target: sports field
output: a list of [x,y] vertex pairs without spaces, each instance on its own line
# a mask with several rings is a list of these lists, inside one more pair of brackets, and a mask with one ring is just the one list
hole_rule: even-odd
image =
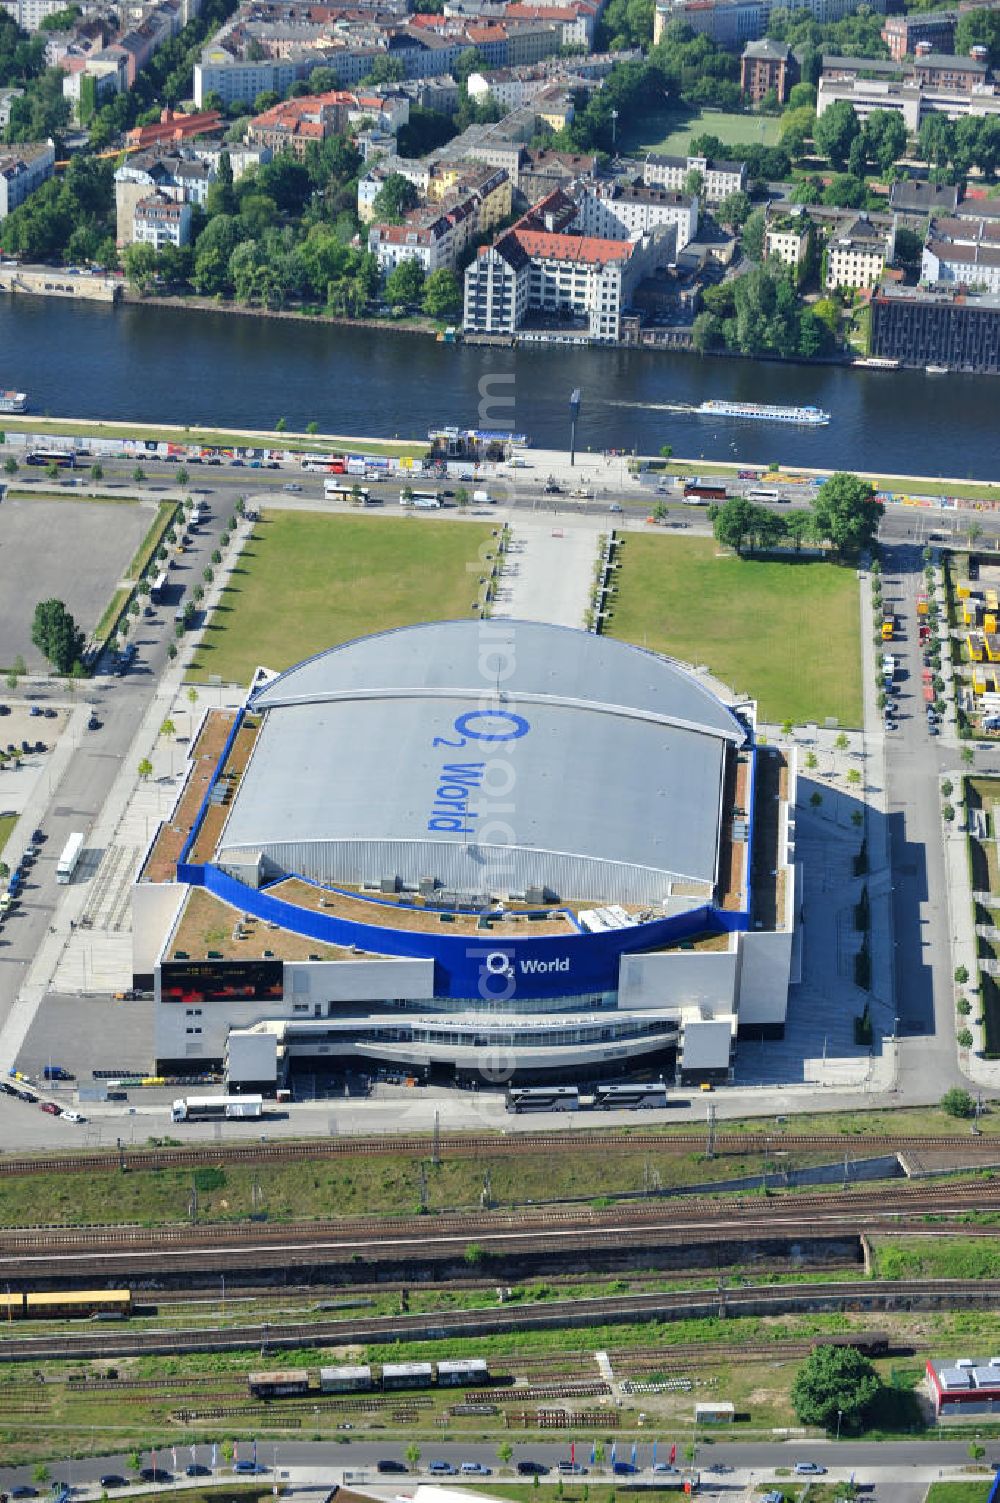
[[779,118],[704,109],[696,112],[671,110],[653,112],[630,121],[622,136],[622,150],[632,153],[657,152],[668,154],[686,154],[692,136],[705,133],[714,134],[728,147],[735,144],[772,146],[779,142]]
[[713,539],[628,534],[622,548],[623,565],[609,634],[708,668],[733,689],[757,697],[764,720],[802,723],[834,716],[846,726],[859,726],[862,719],[859,598],[855,571],[821,562],[743,560],[720,554]]
[[325,648],[370,632],[427,620],[471,617],[479,573],[467,570],[492,532],[487,525],[418,517],[328,516],[314,513],[272,511],[257,524],[217,608],[210,619],[188,675],[196,680],[218,674],[224,682],[246,683],[257,664],[280,670]]

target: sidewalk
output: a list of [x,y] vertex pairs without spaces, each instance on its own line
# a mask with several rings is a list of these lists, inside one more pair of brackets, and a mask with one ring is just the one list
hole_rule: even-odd
[[599,533],[596,519],[568,522],[524,520],[515,512],[510,519],[511,534],[491,614],[493,618],[533,621],[582,629],[591,594]]

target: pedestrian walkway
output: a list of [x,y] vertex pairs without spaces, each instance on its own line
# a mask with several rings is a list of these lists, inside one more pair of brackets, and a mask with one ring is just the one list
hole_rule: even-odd
[[555,522],[547,520],[523,520],[517,515],[512,520],[511,538],[504,556],[504,568],[499,580],[492,612],[494,618],[535,621],[582,629],[590,602],[599,531],[596,520],[584,519],[578,522]]

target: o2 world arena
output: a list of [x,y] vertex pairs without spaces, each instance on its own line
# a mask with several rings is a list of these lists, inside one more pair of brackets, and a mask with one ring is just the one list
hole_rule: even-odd
[[232,1087],[274,1090],[298,1069],[400,1073],[463,1084],[664,1074],[691,1083],[729,1079],[737,1035],[780,1036],[795,953],[794,762],[779,750],[755,746],[752,705],[730,708],[682,665],[645,651],[584,632],[526,622],[433,623],[378,634],[326,651],[277,676],[261,669],[242,709],[204,714],[174,810],[149,844],[134,890],[134,984],[155,990],[155,1070],[185,1077],[223,1069]]

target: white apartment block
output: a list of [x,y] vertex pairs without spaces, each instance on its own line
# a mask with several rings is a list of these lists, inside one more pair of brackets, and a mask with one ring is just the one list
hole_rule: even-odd
[[643,180],[647,186],[664,188],[676,191],[684,189],[688,173],[696,170],[702,177],[702,197],[709,203],[719,203],[732,192],[747,190],[747,169],[745,163],[730,161],[713,161],[703,157],[685,157],[650,154],[645,158]]
[[32,33],[38,30],[42,22],[50,16],[66,8],[66,0],[0,0],[0,7],[8,12],[22,30]]
[[582,234],[607,239],[636,239],[663,226],[673,226],[676,230],[676,250],[678,255],[695,236],[698,228],[698,201],[696,197],[669,189],[649,186],[637,181],[631,184],[597,183],[590,185],[577,196],[579,211],[575,224]]
[[134,243],[151,245],[158,252],[168,245],[180,247],[190,242],[192,211],[190,204],[176,201],[159,192],[138,201],[134,209],[132,238]]
[[439,269],[454,269],[477,233],[479,221],[478,200],[475,195],[471,195],[433,216],[425,210],[419,219],[415,218],[400,225],[373,224],[369,230],[368,249],[377,259],[380,271],[386,276],[405,260],[418,261],[426,276]]
[[362,224],[370,224],[374,217],[374,203],[387,178],[393,175],[402,176],[416,188],[421,197],[426,197],[431,179],[431,166],[429,161],[405,158],[394,155],[380,157],[371,170],[359,179],[357,191],[357,213]]
[[790,219],[780,219],[768,224],[765,236],[765,259],[775,258],[789,268],[796,268],[802,264],[808,254],[812,225],[808,217],[803,215]]
[[922,256],[921,281],[957,285],[984,290],[992,294],[1000,294],[1000,225],[992,220],[956,219],[932,220]]
[[832,78],[822,75],[818,87],[817,111],[820,116],[834,103],[844,100],[850,103],[862,124],[876,109],[900,113],[909,132],[916,134],[927,115],[941,113],[951,120],[1000,114],[1000,96],[992,84],[979,85],[970,90],[925,88],[915,83],[902,83],[879,78],[842,77]]
[[827,271],[826,288],[870,289],[879,284],[888,255],[887,237],[873,227],[866,216],[861,215],[846,232],[832,237],[827,246]]
[[45,144],[6,148],[0,146],[0,221],[18,207],[44,182],[53,175],[55,155],[54,144],[50,141]]

